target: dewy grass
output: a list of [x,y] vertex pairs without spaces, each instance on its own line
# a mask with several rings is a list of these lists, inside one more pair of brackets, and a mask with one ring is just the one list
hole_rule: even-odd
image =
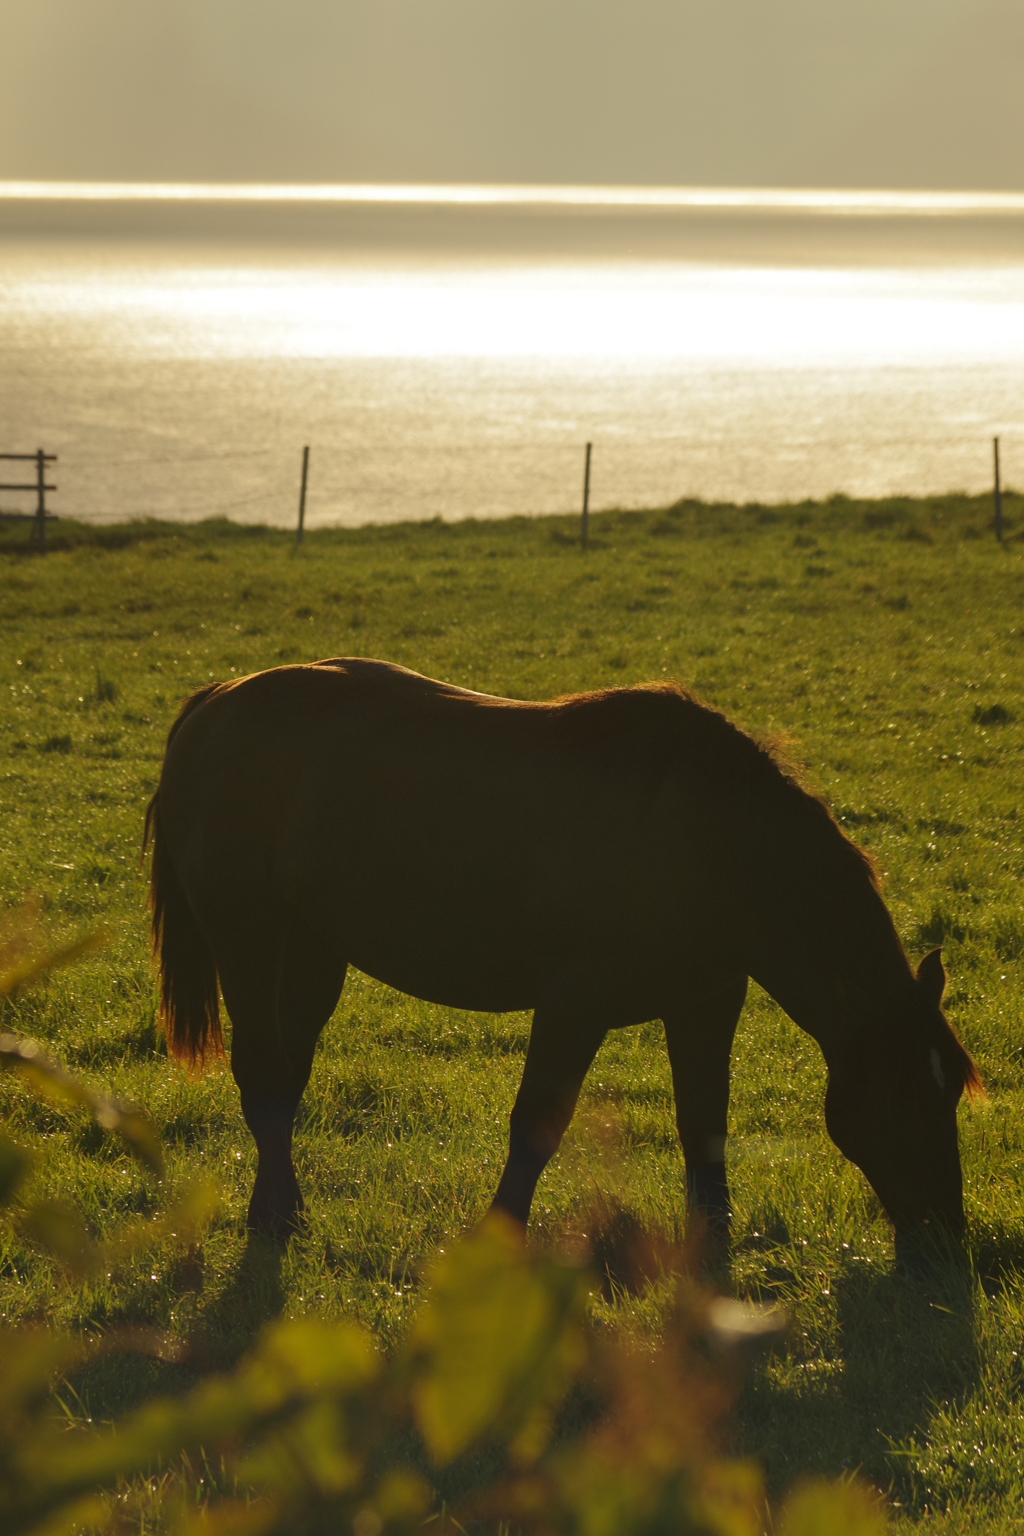
[[[739,1295],[783,1299],[794,1319],[786,1352],[756,1369],[740,1406],[735,1445],[764,1462],[776,1489],[804,1474],[859,1472],[890,1492],[899,1520],[918,1530],[1012,1530],[1024,1496],[1024,1218],[1024,1063],[1021,1000],[1024,851],[1018,804],[1024,742],[1024,567],[1020,497],[1004,498],[1011,537],[997,546],[983,498],[736,508],[686,503],[666,511],[596,515],[585,554],[571,518],[423,524],[307,533],[301,552],[287,533],[217,524],[86,529],[61,521],[44,559],[25,553],[23,527],[0,527],[0,771],[4,836],[0,901],[38,894],[56,935],[103,923],[115,934],[106,953],[6,1007],[1,1027],[33,1035],[99,1089],[143,1104],[163,1135],[172,1184],[200,1170],[217,1175],[225,1196],[198,1265],[159,1249],[118,1271],[55,1288],[50,1264],[6,1227],[0,1231],[0,1315],[94,1329],[146,1323],[187,1344],[203,1365],[234,1359],[270,1314],[358,1317],[388,1345],[413,1315],[424,1260],[482,1214],[497,1182],[529,1024],[525,1016],[472,1016],[410,1000],[355,974],[322,1041],[296,1138],[310,1224],[280,1263],[246,1248],[242,1226],[254,1155],[226,1069],[193,1079],[168,1062],[156,1033],[140,845],[142,809],[157,780],[167,726],[190,688],[284,662],[350,654],[384,657],[473,688],[530,697],[674,676],[757,732],[786,734],[849,832],[878,858],[897,925],[912,956],[941,943],[950,977],[948,1012],[978,1060],[991,1097],[960,1114],[975,1279],[973,1290],[927,1298],[891,1275],[891,1235],[865,1182],[830,1146],[822,1120],[823,1069],[817,1049],[756,989],[741,1021],[734,1066],[731,1157],[737,1216],[731,1284]],[[660,1025],[612,1035],[591,1070],[576,1124],[537,1192],[535,1227],[541,1238],[571,1232],[598,1193],[675,1232],[683,1221],[683,1175]],[[144,1174],[77,1114],[39,1102],[0,1080],[0,1110],[16,1139],[40,1153],[35,1193],[72,1200],[97,1238],[154,1199]],[[163,1357],[101,1358],[75,1378],[68,1411],[109,1419],[155,1389],[183,1389],[193,1373],[168,1347]],[[659,1328],[658,1287],[637,1298],[613,1288],[606,1315],[643,1333]]]

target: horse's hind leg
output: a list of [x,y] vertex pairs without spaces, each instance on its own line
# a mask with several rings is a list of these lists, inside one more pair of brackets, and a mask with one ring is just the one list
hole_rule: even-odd
[[537,1182],[543,1169],[557,1149],[573,1114],[582,1082],[605,1035],[604,1028],[586,1024],[561,1011],[537,1010],[534,1017],[522,1080],[511,1115],[509,1156],[491,1207],[503,1211],[525,1226]]
[[718,1246],[728,1243],[732,1214],[725,1159],[728,1109],[730,1057],[734,1034],[746,995],[747,977],[737,978],[686,1011],[663,1018],[673,1079],[678,1131],[685,1158],[688,1199],[691,1211],[700,1212],[708,1223],[709,1235]]
[[304,934],[265,949],[256,961],[252,955],[221,967],[221,984],[232,1025],[231,1067],[240,1092],[243,1115],[257,1146],[258,1168],[247,1219],[249,1229],[283,1242],[297,1225],[304,1204],[292,1161],[292,1135],[297,1108],[310,1074],[317,1038],[336,1007],[347,967],[326,944]]

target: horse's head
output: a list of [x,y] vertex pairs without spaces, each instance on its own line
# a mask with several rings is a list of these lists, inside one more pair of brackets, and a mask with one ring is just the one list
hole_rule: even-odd
[[827,1129],[841,1151],[862,1169],[896,1227],[897,1261],[907,1262],[924,1247],[962,1235],[964,1221],[961,1172],[956,1121],[958,1103],[964,1091],[977,1092],[982,1086],[973,1062],[948,1023],[940,1007],[946,979],[939,950],[934,950],[921,961],[905,1013],[885,1029],[839,1053],[830,1067],[826,1107]]

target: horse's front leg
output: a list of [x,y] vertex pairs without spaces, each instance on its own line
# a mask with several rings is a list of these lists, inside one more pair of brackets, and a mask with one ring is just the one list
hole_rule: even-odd
[[673,1079],[678,1133],[685,1157],[688,1201],[691,1212],[700,1214],[706,1222],[713,1247],[724,1248],[729,1241],[732,1213],[725,1158],[728,1113],[730,1057],[734,1034],[746,995],[747,977],[738,977],[686,1009],[663,1019]]
[[583,1080],[606,1033],[605,1028],[586,1023],[566,1010],[539,1008],[534,1016],[523,1076],[510,1119],[509,1155],[492,1206],[526,1225],[536,1184],[545,1166],[556,1151],[571,1120]]

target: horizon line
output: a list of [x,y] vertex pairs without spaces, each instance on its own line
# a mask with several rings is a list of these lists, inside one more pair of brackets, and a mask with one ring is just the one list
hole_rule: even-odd
[[944,216],[1024,214],[1024,192],[987,192],[918,190],[781,188],[491,183],[355,183],[156,182],[0,180],[0,201],[129,202],[180,202],[358,204],[457,207],[531,207],[645,210],[707,210],[877,216],[893,215]]

